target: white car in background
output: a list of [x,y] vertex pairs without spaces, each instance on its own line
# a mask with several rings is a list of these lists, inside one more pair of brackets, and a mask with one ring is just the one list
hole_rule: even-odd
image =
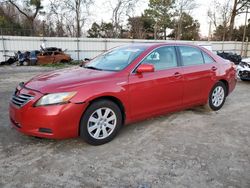
[[237,67],[237,74],[238,78],[239,78],[243,81],[250,81],[250,58],[244,58],[246,59],[242,59],[242,60]]
[[212,52],[213,50],[212,49],[212,45],[206,44],[200,44],[199,46],[203,47]]

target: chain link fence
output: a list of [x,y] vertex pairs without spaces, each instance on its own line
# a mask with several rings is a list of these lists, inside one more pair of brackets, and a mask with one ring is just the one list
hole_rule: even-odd
[[36,34],[30,29],[19,29],[12,27],[14,28],[0,28],[0,33],[2,37],[3,35],[6,36],[36,36]]

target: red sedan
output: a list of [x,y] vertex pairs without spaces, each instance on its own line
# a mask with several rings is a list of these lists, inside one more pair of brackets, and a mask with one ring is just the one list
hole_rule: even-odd
[[188,108],[193,106],[202,105],[206,105],[212,110],[219,110],[223,105],[227,96],[232,92],[236,84],[236,80],[235,69],[232,63],[226,61],[202,47],[187,44],[169,43],[163,43],[159,44],[135,44],[115,48],[97,57],[88,63],[84,67],[65,69],[52,72],[34,77],[29,81],[18,85],[10,103],[9,110],[10,119],[14,127],[21,132],[25,134],[40,137],[60,139],[80,136],[87,142],[94,145],[103,144],[112,140],[118,132],[122,125],[154,116]]

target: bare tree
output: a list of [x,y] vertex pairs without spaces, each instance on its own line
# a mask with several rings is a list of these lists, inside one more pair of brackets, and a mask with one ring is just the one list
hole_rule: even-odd
[[34,31],[34,21],[39,13],[42,8],[43,10],[43,6],[41,4],[41,0],[28,1],[28,0],[23,1],[13,0],[8,0],[8,2],[16,8],[20,13],[26,17],[29,22],[30,22],[32,31]]
[[93,0],[74,0],[70,1],[67,0],[63,1],[66,7],[67,8],[73,12],[74,12],[75,19],[76,25],[76,37],[80,37],[82,32],[82,28],[86,20],[86,15],[90,14],[89,13],[89,9],[90,5],[93,3]]
[[110,0],[108,0],[107,4],[108,2],[112,11],[112,23],[114,27],[113,36],[113,37],[118,38],[121,33],[121,28],[122,30],[121,23],[123,21],[124,17],[128,16],[131,12],[133,12],[135,5],[138,1],[139,0],[116,0],[115,2]]
[[63,30],[65,30],[65,35],[73,37],[77,35],[76,34],[74,25],[74,19],[70,14],[70,10],[66,9],[64,5],[61,2],[61,0],[50,0],[50,8],[49,12],[46,17],[46,22],[49,22],[52,27],[56,30],[58,25],[61,25]]
[[50,9],[51,15],[54,15],[57,22],[62,23],[64,24],[66,29],[71,36],[80,37],[82,36],[82,29],[89,14],[89,9],[92,4],[93,4],[93,0],[51,0],[50,3]]
[[223,34],[223,41],[225,41],[226,37],[226,33],[227,33],[230,20],[230,16],[231,8],[230,4],[231,0],[228,0],[222,5],[221,10],[221,15],[222,25],[224,29]]
[[220,26],[223,28],[223,33],[222,40],[225,41],[226,39],[226,33],[227,35],[230,20],[231,12],[231,0],[226,0],[226,1],[222,3],[222,2],[218,0],[214,0],[213,2],[212,0],[212,10],[210,6],[210,8],[208,11],[208,16],[215,27],[216,29],[219,25]]
[[218,12],[221,12],[217,9],[220,7],[220,4],[218,0],[213,0],[210,5],[209,10],[208,8],[207,14],[211,23],[213,24],[215,28],[218,26]]
[[2,2],[0,1],[1,6],[0,7],[0,16],[6,17],[4,18],[6,19],[12,23],[18,22],[19,23],[23,22],[22,21],[20,18],[20,14],[12,5],[5,1],[6,2],[2,1]]
[[179,40],[180,40],[182,31],[182,20],[183,14],[184,12],[190,14],[191,11],[196,8],[197,4],[196,4],[195,0],[176,0],[174,5],[176,13],[178,17],[177,34],[176,39]]
[[246,13],[247,8],[249,8],[250,6],[250,0],[234,0],[233,7],[231,13],[230,23],[229,30],[229,40],[232,40],[233,31],[234,27],[235,21],[236,16],[243,13]]
[[130,32],[131,37],[137,39],[144,39],[145,37],[145,35],[147,31],[144,27],[144,20],[143,16],[139,16],[135,17],[130,17],[128,20],[128,21]]

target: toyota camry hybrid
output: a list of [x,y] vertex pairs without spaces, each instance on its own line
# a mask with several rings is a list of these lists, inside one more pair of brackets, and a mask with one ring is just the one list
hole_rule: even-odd
[[223,59],[202,47],[193,45],[176,43],[164,43],[148,44],[133,44],[114,48],[98,56],[92,60],[83,67],[77,67],[58,70],[52,72],[39,75],[24,83],[23,82],[18,85],[11,99],[9,109],[10,120],[13,126],[19,131],[27,135],[49,138],[58,139],[68,138],[80,136],[87,142],[94,145],[98,145],[106,143],[110,141],[116,136],[122,125],[141,120],[151,117],[200,105],[205,105],[212,110],[219,110],[223,105],[227,96],[232,92],[236,84],[236,72],[233,64]]

